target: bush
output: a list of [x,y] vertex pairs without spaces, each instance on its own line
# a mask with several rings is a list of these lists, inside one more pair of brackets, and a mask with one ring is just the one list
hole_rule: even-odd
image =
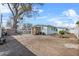
[[65,33],[65,31],[64,30],[61,30],[60,29],[59,34],[64,35]]
[[60,30],[59,33],[61,36],[62,38],[65,33],[65,31],[64,30]]

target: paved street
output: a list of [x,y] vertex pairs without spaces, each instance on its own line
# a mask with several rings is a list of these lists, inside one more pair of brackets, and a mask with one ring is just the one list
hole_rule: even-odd
[[0,45],[0,56],[35,56],[35,54],[34,54],[25,47],[14,38],[10,36],[9,36],[5,38],[8,40],[7,41],[4,45]]

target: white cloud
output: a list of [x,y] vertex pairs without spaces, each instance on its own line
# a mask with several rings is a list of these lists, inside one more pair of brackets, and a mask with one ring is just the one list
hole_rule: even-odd
[[40,19],[44,19],[44,21],[46,17],[47,19],[47,16],[40,16],[35,18]]
[[63,11],[62,14],[66,16],[68,18],[73,20],[74,21],[74,25],[79,19],[79,16],[75,10],[74,9],[70,9],[66,11]]
[[47,21],[52,22],[53,25],[58,27],[62,27],[64,23],[63,21],[60,21],[61,17],[57,17],[53,18]]
[[68,10],[63,12],[63,15],[65,15],[69,17],[73,17],[77,16],[77,14],[75,10],[74,9],[70,9]]
[[54,21],[56,21],[62,19],[64,17],[54,17],[48,20],[49,22]]
[[34,6],[33,9],[33,11],[38,11],[38,13],[41,13],[45,10],[38,8],[38,6]]
[[11,12],[7,5],[4,5],[0,4],[0,12],[3,13],[10,13]]
[[67,27],[71,28],[75,27],[75,24],[73,23],[67,23],[68,21],[69,20],[65,21],[67,20],[62,21],[61,19],[64,19],[64,17],[56,17],[51,19],[48,21],[52,23],[52,25],[59,27]]
[[55,22],[54,20],[55,26],[60,27],[67,27],[65,26],[66,24],[62,21],[56,20]]
[[[73,9],[68,9],[67,11],[63,11],[61,15],[63,16],[58,15],[60,16],[52,18],[51,19],[47,21],[52,22],[53,25],[53,22],[55,26],[64,27],[75,27],[76,26],[76,22],[79,20],[79,16],[75,10]],[[72,24],[71,21],[69,24],[68,20],[72,20]],[[65,19],[65,20],[64,21],[64,19]],[[66,21],[66,19],[67,19],[67,20]],[[68,22],[68,23],[67,24],[67,22]],[[73,24],[73,22],[74,22],[74,23]]]
[[76,26],[74,25],[76,24],[68,23],[67,24],[68,20],[66,21],[59,20],[63,18],[64,17],[57,17],[59,18],[55,17],[57,18],[53,18],[48,21],[52,23],[52,25],[53,25],[57,27],[68,27],[72,28]]
[[34,19],[35,17],[36,20],[40,19],[44,19],[44,20],[48,17],[46,16],[38,16],[29,18],[25,16],[24,19]]
[[77,25],[73,24],[70,24],[66,23],[65,22],[64,27],[71,28],[73,28]]
[[39,9],[39,11],[37,12],[41,13],[45,10]]
[[69,23],[65,23],[62,21],[55,21],[54,24],[55,22],[55,26],[60,27],[64,27],[71,28],[75,27],[75,24],[70,23],[69,25]]

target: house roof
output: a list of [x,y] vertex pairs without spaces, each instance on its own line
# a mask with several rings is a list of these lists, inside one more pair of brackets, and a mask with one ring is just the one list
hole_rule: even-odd
[[54,29],[58,29],[54,26],[48,25],[35,25],[32,27],[46,27]]
[[55,28],[62,29],[68,29],[65,27],[57,27]]
[[47,25],[35,25],[33,26],[38,26],[49,27],[53,27],[55,26]]

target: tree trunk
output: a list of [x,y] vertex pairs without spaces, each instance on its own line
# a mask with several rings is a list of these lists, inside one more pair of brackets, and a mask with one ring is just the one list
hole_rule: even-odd
[[17,18],[15,17],[14,16],[12,28],[15,33],[17,33]]

